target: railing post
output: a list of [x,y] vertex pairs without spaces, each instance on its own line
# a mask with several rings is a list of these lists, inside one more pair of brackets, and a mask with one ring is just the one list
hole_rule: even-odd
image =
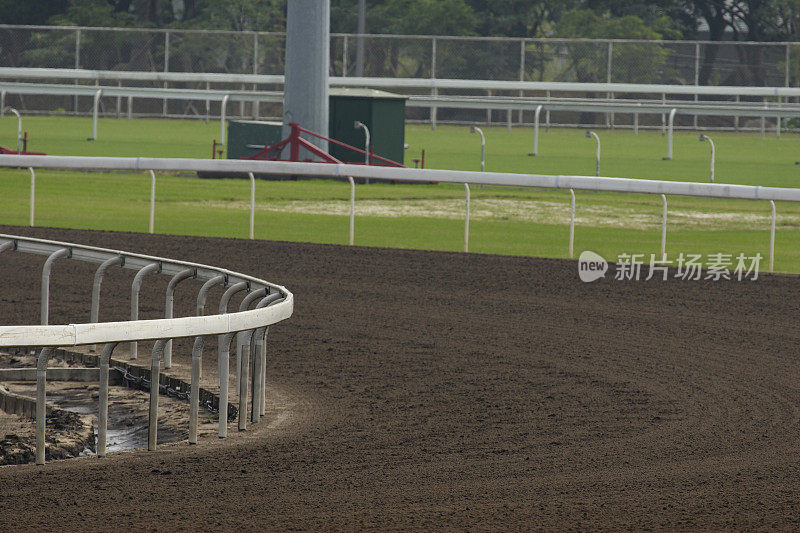
[[160,374],[160,357],[165,343],[165,339],[158,339],[154,344],[151,355],[151,374],[148,431],[148,450],[152,451],[156,450],[157,444],[157,427]]
[[[196,269],[192,268],[188,268],[181,271],[174,275],[169,282],[166,290],[165,307],[165,318],[169,319],[173,318],[174,299],[174,292],[177,284],[189,278],[196,277],[197,273]],[[172,365],[172,339],[169,339],[165,345],[164,352],[164,368],[169,369]]]
[[240,353],[239,361],[241,368],[239,375],[239,402],[238,429],[243,432],[247,427],[247,401],[249,373],[249,364],[251,348],[251,341],[254,331],[253,329],[245,332],[240,332],[242,336],[242,349]]
[[[219,275],[205,282],[198,292],[196,303],[196,316],[203,316],[204,314],[205,305],[207,294],[211,287],[218,284],[227,282],[227,278],[223,275]],[[202,365],[200,368],[200,376],[202,379]]]
[[225,132],[226,112],[226,108],[230,97],[231,96],[227,94],[223,96],[221,104],[220,132],[220,144],[225,144]]
[[53,349],[49,347],[43,347],[37,359],[37,373],[36,420],[35,437],[36,441],[35,462],[38,465],[44,465],[46,453],[45,435],[46,417],[46,381],[47,361]]
[[128,96],[127,101],[127,119],[128,121],[132,120],[132,112],[133,98],[132,96]]
[[776,218],[776,209],[774,201],[770,199],[771,211],[770,241],[769,254],[769,272],[772,273],[774,264],[774,248],[775,240]]
[[155,195],[156,179],[155,174],[153,170],[149,170],[151,178],[150,199],[149,227],[149,233],[152,234],[154,233],[154,224],[155,202]]
[[48,325],[49,315],[49,292],[50,276],[53,262],[59,258],[71,256],[71,250],[67,248],[62,248],[49,255],[44,264],[42,271],[41,296],[41,313],[40,317],[41,321],[41,325]]
[[677,109],[674,108],[670,110],[668,118],[668,128],[667,135],[668,149],[668,153],[666,159],[671,160],[673,156],[673,137],[674,123],[674,119]]
[[470,189],[468,183],[464,183],[466,198],[465,218],[464,241],[464,252],[468,252],[469,236],[469,229],[470,207]]
[[249,172],[250,186],[250,208],[249,235],[249,239],[254,239],[254,227],[255,205],[255,180],[253,172]]
[[572,259],[573,257],[574,229],[575,215],[575,194],[573,189],[570,189],[570,215],[569,238],[569,258]]
[[98,429],[98,433],[96,451],[98,457],[106,457],[108,413],[109,380],[109,366],[112,353],[118,343],[105,343],[100,359],[99,396]]
[[[220,392],[219,397],[219,427],[218,434],[221,439],[227,437],[227,419],[229,388],[229,371],[230,345],[234,334],[230,333],[218,336],[218,379]],[[232,296],[236,293],[249,288],[248,282],[240,282],[229,287],[220,299],[219,308],[219,314],[223,314],[227,313],[227,307]]]
[[350,187],[350,203],[349,226],[349,245],[353,246],[354,242],[354,212],[355,190],[355,186],[354,181],[352,176],[348,176],[348,180]]
[[[139,270],[136,274],[132,283],[131,294],[131,321],[135,321],[138,320],[138,313],[139,295],[144,276],[150,273],[160,271],[161,267],[160,263],[150,263]],[[138,345],[137,341],[130,341],[130,360],[134,360],[137,359],[138,351]]]
[[265,327],[263,334],[263,342],[261,346],[261,352],[260,356],[262,361],[262,384],[261,388],[262,392],[259,403],[260,405],[260,415],[264,416],[266,412],[265,410],[266,404],[266,380],[267,366],[266,345],[269,327]]
[[[240,331],[237,335],[236,368],[236,387],[235,391],[237,395],[242,396],[242,372],[244,349],[245,333]],[[263,288],[252,291],[244,297],[239,307],[239,311],[245,311],[254,300],[260,297],[266,296],[267,290]],[[240,417],[242,416],[240,412]]]
[[[190,393],[189,397],[190,405],[189,436],[188,439],[189,444],[197,444],[197,433],[199,402],[200,376],[200,369],[204,340],[203,336],[199,336],[195,338],[192,351]],[[219,416],[223,416],[222,411]]]
[[100,100],[102,96],[102,89],[98,89],[94,95],[93,110],[93,123],[92,136],[90,140],[95,141],[97,138],[98,117],[99,111],[99,106]]
[[665,194],[661,194],[662,204],[662,221],[661,244],[661,260],[664,261],[666,260],[665,246],[666,246],[666,241],[667,207],[667,202]]
[[543,105],[538,105],[535,110],[534,117],[534,130],[533,151],[528,155],[532,156],[536,156],[538,153],[539,127],[540,115]]
[[3,106],[3,111],[7,110],[11,112],[16,115],[17,121],[17,154],[19,155],[22,150],[22,124],[21,115],[18,110],[12,107],[7,107]]
[[29,226],[34,227],[35,201],[35,172],[33,168],[29,166],[30,178],[30,196],[29,219]]
[[261,327],[257,329],[254,335],[253,346],[254,344],[253,355],[254,359],[253,392],[251,418],[251,423],[258,423],[261,415],[261,404],[263,396],[263,383],[264,369],[262,355],[264,343],[263,332],[266,328]]
[[[99,322],[100,291],[104,274],[107,269],[113,265],[124,265],[124,256],[119,256],[110,258],[100,264],[95,273],[94,277],[91,301],[90,318],[90,323],[95,323]],[[96,352],[96,345],[92,345],[90,348],[90,352]]]

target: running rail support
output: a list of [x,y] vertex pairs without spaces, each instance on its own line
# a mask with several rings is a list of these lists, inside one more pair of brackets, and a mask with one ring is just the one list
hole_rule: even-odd
[[71,256],[71,250],[67,248],[62,248],[50,254],[44,264],[42,271],[41,296],[41,312],[40,321],[41,325],[48,325],[49,315],[49,292],[50,276],[53,262],[59,258]]
[[[197,444],[197,432],[199,404],[200,374],[200,367],[204,342],[204,337],[200,336],[195,338],[192,351],[190,393],[189,397],[190,405],[189,430],[189,435],[188,440],[189,444]],[[226,417],[227,413],[223,414],[220,410],[219,417]]]
[[661,194],[662,206],[662,221],[661,244],[661,260],[666,262],[666,257],[665,248],[666,244],[667,214],[667,202],[665,194]]
[[[120,255],[119,256],[110,258],[99,265],[95,273],[91,300],[90,321],[91,323],[95,323],[99,322],[100,292],[103,278],[105,272],[110,266],[117,265],[123,266],[125,261],[124,256]],[[95,352],[97,345],[92,345],[90,348],[90,352]]]
[[348,176],[348,180],[350,187],[350,204],[349,227],[349,245],[353,246],[354,242],[354,212],[355,190],[355,184],[352,176]]
[[[218,372],[220,393],[219,396],[219,427],[218,434],[221,439],[227,437],[227,419],[229,388],[229,368],[230,346],[233,334],[218,335]],[[220,299],[219,308],[219,314],[226,314],[228,305],[230,300],[234,294],[243,290],[247,290],[250,285],[246,282],[240,282],[229,287]]]
[[[196,316],[204,316],[205,305],[207,294],[212,286],[222,283],[227,283],[227,277],[223,275],[219,275],[205,282],[204,284],[198,292],[196,306]],[[200,376],[202,379],[202,364],[200,370]]]
[[249,172],[250,186],[250,208],[249,235],[249,239],[254,239],[254,227],[255,205],[255,180],[253,172]]
[[[7,107],[3,106],[3,113],[6,111],[10,111],[16,115],[17,119],[17,155],[21,154],[22,148],[22,125],[21,116],[17,109],[11,107]],[[2,92],[5,94],[5,91]]]
[[[139,270],[135,276],[132,283],[131,294],[131,321],[138,321],[139,299],[139,295],[144,276],[152,272],[156,272],[160,271],[161,267],[160,263],[150,263]],[[130,360],[134,360],[137,359],[138,351],[138,345],[137,341],[130,341]]]
[[[237,334],[236,370],[236,392],[241,398],[243,387],[242,374],[243,376],[243,357],[245,353],[244,343],[245,331],[242,331]],[[252,302],[257,298],[266,296],[268,293],[266,288],[254,290],[246,295],[240,304],[239,311],[245,311]],[[239,415],[241,420],[242,415],[241,411]]]
[[153,170],[149,170],[151,178],[150,201],[149,226],[149,233],[152,234],[154,233],[154,224],[155,202],[155,195],[156,179],[155,174]]
[[34,227],[35,201],[35,172],[33,168],[29,166],[30,178],[30,195],[29,218],[29,226]]
[[148,450],[152,451],[156,450],[157,442],[157,426],[160,372],[160,357],[165,343],[165,339],[160,339],[155,342],[151,355],[151,375],[150,390],[149,413],[148,436]]
[[226,112],[226,108],[230,97],[231,96],[227,94],[223,96],[221,105],[220,126],[220,144],[225,144],[225,130]]
[[96,451],[98,457],[106,457],[108,413],[109,375],[109,365],[111,356],[118,343],[108,343],[104,345],[100,360],[99,395],[98,432]]
[[468,183],[464,183],[465,190],[466,196],[465,219],[464,242],[464,252],[468,252],[469,236],[469,230],[470,208],[470,189]]
[[672,160],[673,156],[673,137],[674,123],[674,119],[677,109],[674,108],[670,110],[668,118],[667,143],[668,143],[668,152],[666,160]]
[[45,465],[45,436],[46,414],[46,380],[47,362],[51,353],[54,348],[48,347],[43,347],[37,359],[37,372],[36,407],[36,420],[35,437],[36,441],[35,462],[38,465]]
[[92,136],[90,140],[96,140],[97,136],[98,122],[99,106],[100,100],[102,96],[102,89],[98,89],[94,95],[93,108],[93,117]]
[[569,258],[572,259],[573,257],[574,231],[575,213],[575,194],[573,189],[570,189],[570,215],[569,238]]
[[774,257],[775,231],[776,225],[776,209],[774,201],[770,199],[771,211],[770,241],[769,254],[769,272],[773,273]]
[[[169,319],[173,318],[174,300],[174,292],[178,283],[185,280],[197,276],[197,270],[193,268],[187,268],[174,275],[169,282],[166,290],[165,309],[165,318]],[[164,368],[169,369],[172,365],[172,339],[168,339],[164,349]]]
[[533,151],[528,155],[532,156],[536,156],[538,153],[539,127],[540,114],[543,106],[542,105],[538,105],[535,110],[534,117],[534,130]]

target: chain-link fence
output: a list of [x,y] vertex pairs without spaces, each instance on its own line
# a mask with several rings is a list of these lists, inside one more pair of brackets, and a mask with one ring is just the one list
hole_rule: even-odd
[[[463,37],[332,34],[330,66],[332,76],[581,82],[649,83],[689,85],[776,86],[800,86],[800,44],[786,43],[489,38]],[[285,35],[280,33],[31,26],[0,26],[0,67],[76,68],[125,71],[283,74]],[[90,98],[62,97],[11,97],[10,104],[26,109],[86,113],[92,104]],[[206,113],[197,103],[136,101],[134,114],[189,115]],[[217,84],[213,89],[275,89],[267,85]],[[242,104],[236,112],[250,116],[272,112],[272,108],[248,110]],[[475,113],[449,111],[441,118],[470,119]],[[204,88],[207,84],[171,83],[167,86]],[[428,112],[414,110],[410,118],[424,118]],[[114,105],[103,104],[104,113],[114,112]],[[610,95],[586,94],[590,98]],[[166,86],[162,83],[148,82],[152,85]]]

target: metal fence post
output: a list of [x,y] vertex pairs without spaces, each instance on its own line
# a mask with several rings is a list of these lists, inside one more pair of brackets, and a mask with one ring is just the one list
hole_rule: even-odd
[[773,272],[774,260],[775,229],[776,227],[776,209],[774,201],[770,199],[771,213],[770,240],[769,253],[769,273]]
[[227,104],[231,95],[226,94],[223,97],[221,105],[220,131],[220,144],[225,144],[225,132],[226,110]]
[[346,33],[343,38],[342,64],[342,77],[347,77],[347,69],[348,63],[347,65],[348,45],[348,36]]
[[[243,362],[244,352],[245,332],[239,332],[236,337],[237,339],[236,362],[236,380],[235,391],[241,400],[243,381],[242,383]],[[239,311],[245,311],[252,302],[257,298],[266,296],[268,290],[263,288],[252,291],[244,297],[239,306]],[[240,421],[242,415],[240,412]]]
[[[434,97],[438,95],[438,90],[435,85],[436,73],[436,56],[437,48],[436,46],[437,42],[436,38],[431,38],[431,79],[434,83],[431,92]],[[437,106],[431,106],[430,113],[431,129],[435,130],[437,119]]]
[[50,254],[46,260],[42,269],[41,296],[41,312],[40,321],[41,325],[48,325],[49,315],[49,294],[50,276],[53,262],[59,258],[71,256],[71,250],[67,248],[62,248]]
[[[151,263],[141,268],[136,274],[132,283],[131,294],[131,311],[130,316],[131,321],[138,321],[139,295],[143,280],[144,276],[152,272],[156,272],[160,271],[161,267],[160,263]],[[130,341],[130,360],[136,360],[138,353],[138,345],[137,341]]]
[[669,111],[668,124],[667,137],[668,151],[666,159],[670,161],[673,157],[673,138],[674,122],[674,118],[676,114],[677,109],[674,108]]
[[354,211],[355,189],[355,185],[352,176],[348,176],[348,180],[350,188],[350,202],[349,225],[349,245],[353,246],[354,242]]
[[575,213],[575,194],[573,189],[570,189],[570,215],[569,238],[569,258],[572,259],[573,257],[574,231]]
[[[611,84],[612,70],[613,41],[608,41],[607,48],[607,83]],[[613,124],[614,113],[606,113],[606,128]],[[607,93],[605,98],[610,99],[611,97],[611,93]]]
[[155,174],[153,170],[149,170],[151,178],[150,202],[149,225],[149,233],[152,234],[154,233],[154,224],[155,202],[155,193],[156,179]]
[[96,140],[97,136],[98,120],[100,100],[102,96],[102,89],[98,89],[94,95],[93,110],[93,117],[92,136],[90,140]]
[[[699,68],[700,62],[699,43],[695,43],[695,51],[694,74],[694,85],[699,87]],[[698,125],[698,115],[695,113],[693,122],[695,130]],[[698,100],[698,96],[696,93],[694,96],[694,101],[697,102]]]
[[[109,258],[98,266],[94,276],[93,287],[91,300],[90,319],[91,324],[99,322],[100,291],[104,274],[109,267],[115,265],[124,265],[124,256],[120,256]],[[92,345],[90,348],[90,352],[96,352],[96,345]]]
[[47,361],[53,349],[50,347],[43,347],[37,359],[37,367],[36,420],[35,437],[36,441],[35,462],[38,465],[44,465],[46,453],[45,445],[46,407],[46,379]]
[[[524,38],[520,38],[520,66],[519,81],[523,82],[525,75],[525,48],[526,44]],[[520,109],[518,115],[519,124],[522,125],[523,123],[523,111],[524,110]],[[521,97],[524,95],[523,90],[519,90],[518,96]]]
[[538,153],[539,126],[540,115],[543,105],[537,105],[534,115],[534,130],[533,151],[528,155],[532,156],[536,156]]
[[[165,74],[169,72],[169,58],[170,36],[170,32],[166,30],[165,35],[164,64],[164,72]],[[164,99],[163,101],[162,116],[166,117],[167,113],[167,108],[168,100]],[[168,87],[168,82],[165,80],[163,85],[166,90]]]
[[35,172],[33,168],[29,166],[30,178],[30,195],[29,218],[29,226],[34,227],[35,198]]
[[[227,283],[227,278],[223,275],[219,275],[205,282],[198,292],[196,303],[196,316],[203,316],[204,314],[205,304],[208,291],[215,285],[222,283]],[[200,368],[200,376],[202,379],[202,365]]]
[[[230,345],[234,334],[231,333],[218,336],[218,382],[220,391],[219,398],[219,425],[218,434],[221,439],[227,437],[227,419],[229,388],[229,367]],[[249,288],[248,282],[240,282],[229,287],[220,299],[219,308],[219,314],[223,314],[227,313],[227,307],[232,296],[236,293]]]
[[[75,68],[76,70],[80,68],[80,52],[81,30],[77,28],[75,36]],[[77,93],[74,97],[74,114],[77,115],[78,113],[78,97]],[[80,83],[77,79],[73,82],[76,86]]]
[[[174,312],[174,292],[176,287],[180,282],[193,277],[197,276],[197,270],[193,268],[187,268],[175,274],[170,280],[166,289],[165,304],[165,318],[169,319],[173,318]],[[164,349],[164,368],[169,369],[172,365],[172,340],[168,339]]]
[[469,230],[470,208],[470,189],[468,183],[464,183],[466,197],[465,216],[464,244],[464,252],[468,252],[469,236]]
[[250,209],[249,232],[249,239],[254,239],[254,227],[255,205],[255,180],[254,175],[251,171],[248,174],[250,181]]
[[151,373],[148,430],[148,450],[152,451],[156,450],[157,445],[158,403],[159,399],[160,367],[160,363],[159,359],[165,343],[165,339],[158,339],[154,344],[151,355]]
[[665,246],[666,246],[666,234],[667,212],[667,202],[665,194],[661,194],[662,204],[662,223],[661,246],[661,260],[664,261],[666,260]]
[[98,431],[96,451],[98,457],[106,457],[108,413],[109,375],[109,366],[112,353],[118,343],[109,343],[104,345],[100,360],[99,395],[98,424]]
[[[197,444],[197,438],[198,413],[199,407],[200,369],[204,340],[203,336],[199,336],[195,338],[192,351],[191,368],[190,395],[189,394],[190,408],[189,433],[188,440],[189,444]],[[223,416],[222,411],[219,416]]]

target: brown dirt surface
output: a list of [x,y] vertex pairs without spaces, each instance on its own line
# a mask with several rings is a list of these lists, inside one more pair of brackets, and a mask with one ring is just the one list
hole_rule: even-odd
[[[794,276],[763,276],[755,282],[617,281],[579,282],[575,261],[88,231],[0,227],[3,231],[213,264],[283,284],[295,293],[295,316],[270,330],[267,374],[272,388],[290,408],[270,416],[241,439],[202,438],[197,446],[177,442],[153,452],[140,451],[32,465],[0,467],[2,525],[6,530],[389,529],[798,529],[800,525],[800,363],[797,358],[800,281]],[[6,285],[0,291],[1,323],[37,323],[40,268],[45,258],[7,252],[0,255]],[[88,321],[92,266],[59,259],[54,269],[50,323]],[[102,320],[125,319],[133,272],[118,270],[104,282]],[[142,296],[142,319],[162,314],[164,279],[153,276]],[[176,316],[189,311],[197,285],[188,284],[177,293]]]

